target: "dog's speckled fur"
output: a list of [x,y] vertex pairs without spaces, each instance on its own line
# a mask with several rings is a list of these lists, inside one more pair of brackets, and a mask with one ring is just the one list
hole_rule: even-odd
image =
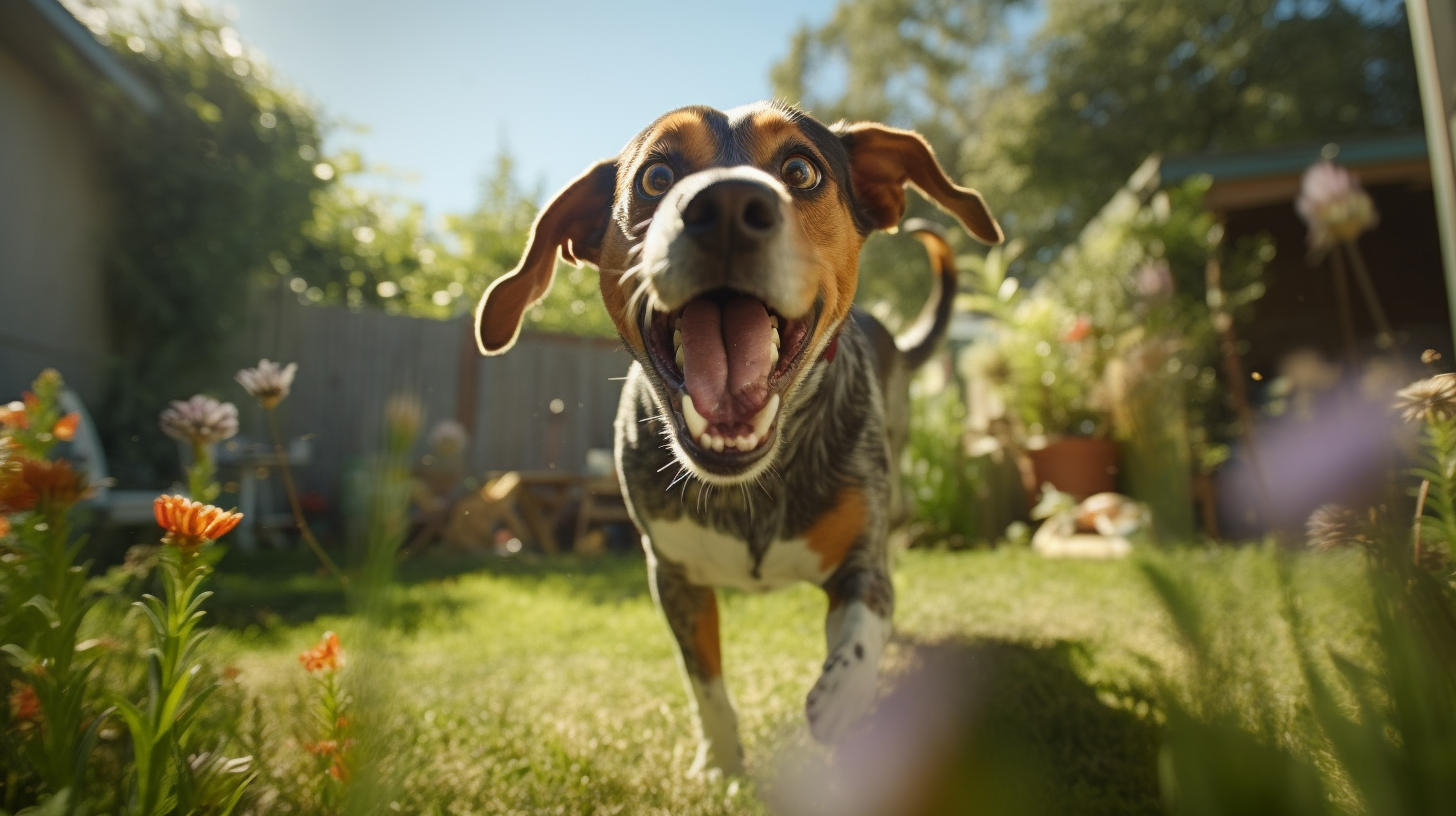
[[[885,538],[901,512],[896,464],[908,430],[908,378],[944,340],[956,283],[949,248],[934,230],[918,232],[937,270],[937,292],[917,325],[899,341],[870,316],[852,310],[860,247],[871,230],[896,227],[904,212],[904,186],[912,184],[954,215],[977,239],[996,244],[1002,233],[977,193],[948,180],[919,135],[870,123],[823,125],[797,110],[777,104],[758,104],[723,112],[697,106],[669,112],[641,132],[617,157],[592,166],[541,211],[520,265],[488,289],[476,317],[482,351],[499,354],[513,344],[523,313],[549,290],[556,253],[599,267],[604,302],[633,358],[616,421],[617,466],[630,512],[643,537],[654,596],[680,649],[684,673],[698,710],[702,742],[694,769],[744,770],[735,717],[722,677],[715,585],[763,591],[806,579],[822,587],[828,597],[827,660],[805,704],[811,732],[830,741],[859,718],[872,702],[879,658],[889,636],[894,600]],[[770,429],[752,449],[711,450],[685,430],[682,373],[663,360],[662,322],[697,298],[721,291],[755,297],[804,339],[770,375],[769,390],[783,401]],[[712,252],[686,228],[689,208],[730,188],[751,189],[774,214],[761,242],[753,235]],[[654,197],[641,186],[646,167],[665,163],[673,170],[671,187]],[[787,168],[792,159],[807,159],[820,175],[814,186],[791,186]]]

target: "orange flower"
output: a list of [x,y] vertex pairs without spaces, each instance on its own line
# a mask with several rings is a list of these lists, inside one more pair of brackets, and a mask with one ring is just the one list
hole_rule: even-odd
[[185,553],[195,553],[205,542],[217,540],[232,530],[243,517],[241,513],[223,510],[214,506],[202,504],[178,495],[163,495],[154,500],[154,511],[157,523],[168,532],[163,540],[165,544],[177,547]]
[[59,419],[53,427],[52,432],[55,438],[61,441],[69,442],[73,440],[80,420],[79,413],[72,412],[67,414]]
[[307,672],[312,673],[323,671],[333,672],[339,668],[343,661],[338,636],[329,630],[314,648],[300,654],[299,659]]
[[3,537],[9,534],[11,527],[9,520],[4,516],[0,516],[0,537]]
[[24,481],[22,468],[19,462],[0,465],[0,515],[22,512],[34,508],[38,500],[38,496]]
[[1078,317],[1071,328],[1067,331],[1063,337],[1064,342],[1072,343],[1081,341],[1090,335],[1093,327],[1091,320],[1085,317]]
[[68,460],[47,460],[25,459],[21,462],[20,480],[36,498],[38,504],[53,506],[69,506],[87,495],[89,488],[85,475],[75,471]]
[[350,776],[349,769],[345,763],[343,754],[335,754],[332,764],[329,769],[330,776],[341,781],[347,782]]
[[308,743],[304,746],[306,751],[310,753],[322,756],[331,756],[339,753],[339,747],[336,740],[325,740],[315,743]]
[[18,681],[12,681],[13,690],[9,697],[9,702],[12,719],[21,723],[27,723],[38,722],[42,717],[40,701],[33,687],[29,684]]
[[0,426],[18,429],[28,428],[28,421],[25,411],[25,405],[17,401],[0,406]]

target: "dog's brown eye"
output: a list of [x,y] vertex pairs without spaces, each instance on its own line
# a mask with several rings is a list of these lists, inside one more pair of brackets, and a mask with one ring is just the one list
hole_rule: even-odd
[[671,187],[675,180],[675,173],[667,163],[659,161],[647,167],[643,173],[639,182],[639,191],[645,198],[656,198],[661,196]]
[[796,189],[805,190],[812,189],[818,185],[821,177],[820,173],[816,166],[806,158],[796,155],[787,159],[781,167],[781,176],[788,185]]

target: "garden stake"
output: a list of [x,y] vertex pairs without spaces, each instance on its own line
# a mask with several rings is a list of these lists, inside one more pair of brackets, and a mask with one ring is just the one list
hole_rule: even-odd
[[281,473],[293,516],[301,536],[328,570],[347,588],[348,584],[347,577],[327,554],[314,536],[303,514],[296,488],[291,475],[291,470],[283,443],[274,408],[265,405],[264,409],[273,439]]

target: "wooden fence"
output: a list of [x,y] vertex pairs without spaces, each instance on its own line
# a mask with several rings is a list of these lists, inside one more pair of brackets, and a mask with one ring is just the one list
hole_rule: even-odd
[[[425,408],[424,432],[443,419],[457,419],[471,435],[465,463],[470,474],[509,469],[584,471],[588,449],[612,447],[612,423],[630,359],[617,340],[525,333],[508,355],[486,358],[476,351],[470,317],[442,321],[389,315],[379,311],[300,305],[286,289],[258,306],[247,334],[236,339],[236,365],[254,365],[260,357],[299,365],[292,393],[279,409],[286,436],[312,435],[310,462],[297,470],[301,488],[336,499],[340,480],[352,462],[378,449],[382,435],[383,407],[391,394],[413,393]],[[260,411],[239,398],[245,435],[261,439],[267,434]]]

